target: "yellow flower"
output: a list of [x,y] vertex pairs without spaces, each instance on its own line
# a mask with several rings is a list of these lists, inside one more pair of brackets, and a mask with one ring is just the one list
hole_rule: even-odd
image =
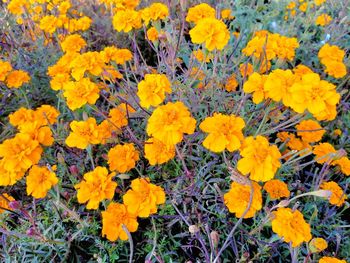
[[9,207],[9,204],[10,202],[16,200],[13,197],[6,193],[2,193],[4,194],[0,194],[0,214],[6,211],[5,209],[9,210],[13,210]]
[[69,64],[69,67],[71,67],[71,74],[74,79],[78,81],[84,78],[85,72],[87,71],[91,74],[95,76],[99,76],[103,71],[105,64],[102,57],[99,52],[88,52],[80,55],[76,55],[73,59]]
[[51,171],[45,166],[42,167],[37,165],[33,165],[35,166],[32,166],[27,177],[26,178],[26,186],[27,186],[26,190],[28,195],[32,195],[35,198],[44,198],[47,194],[47,193],[52,187],[58,183],[58,179],[53,171]]
[[305,221],[302,213],[297,210],[293,211],[292,209],[288,208],[278,208],[278,210],[273,212],[272,230],[286,242],[288,243],[291,242],[293,247],[299,246],[302,242],[306,242],[310,241],[312,237],[310,225]]
[[157,205],[164,204],[165,202],[165,193],[163,189],[159,186],[150,183],[149,178],[140,178],[142,179],[136,178],[131,183],[131,189],[127,191],[123,197],[123,202],[127,207],[128,212],[144,218],[149,216],[157,212]]
[[145,153],[144,157],[148,160],[151,165],[162,164],[167,162],[173,158],[174,158],[175,154],[175,146],[173,145],[168,145],[159,140],[154,138],[149,138],[145,143],[144,149]]
[[231,10],[229,9],[223,9],[221,12],[221,17],[222,19],[226,19],[231,20],[235,18],[235,17],[231,15]]
[[[29,4],[27,0],[11,0],[8,5],[7,8],[11,14],[16,15],[20,15],[24,13],[25,8],[29,8]],[[5,2],[7,1],[2,1]]]
[[126,205],[122,204],[111,202],[108,206],[106,211],[102,211],[102,236],[106,238],[111,241],[115,241],[119,238],[122,240],[128,240],[128,235],[123,229],[123,224],[129,232],[135,232],[138,227],[138,223],[135,215],[131,214],[127,211]]
[[277,170],[281,165],[279,159],[281,155],[276,145],[270,146],[268,140],[264,137],[259,135],[255,138],[250,136],[245,139],[242,145],[240,153],[242,157],[237,164],[237,169],[244,175],[250,174],[250,178],[255,181],[261,181],[265,182],[271,180],[274,176]]
[[328,181],[330,182],[323,182],[320,187],[320,189],[324,190],[328,190],[332,193],[329,199],[330,204],[334,205],[339,207],[342,206],[347,198],[346,194],[343,191],[337,183],[332,181]]
[[89,78],[84,78],[80,80],[75,82],[71,81],[65,84],[64,89],[63,96],[66,98],[69,109],[74,110],[81,108],[83,106],[88,103],[92,105],[96,102],[99,97],[99,94],[100,90],[96,83],[91,82]]
[[0,81],[4,81],[9,73],[12,69],[12,67],[10,63],[9,62],[0,60]]
[[40,159],[43,150],[40,146],[38,141],[34,140],[27,134],[17,133],[15,137],[10,139],[5,140],[0,146],[0,157],[3,157],[4,165],[4,170],[11,171],[15,172],[23,170],[27,170],[29,168],[33,165],[38,163]]
[[201,20],[205,18],[215,18],[215,9],[213,8],[209,5],[205,3],[202,3],[190,8],[189,7],[188,13],[186,17],[186,21],[189,22],[197,23]]
[[176,102],[174,103],[170,102],[165,105],[160,106],[154,110],[148,121],[146,130],[148,135],[153,137],[161,141],[166,144],[170,145],[174,145],[182,141],[184,133],[189,134],[194,133],[196,121],[191,115],[187,107],[181,102]]
[[109,150],[108,155],[108,162],[110,170],[120,172],[118,173],[123,173],[127,172],[133,168],[135,167],[136,163],[139,159],[139,154],[132,143],[127,143],[123,145],[117,145]]
[[203,142],[203,146],[208,149],[214,152],[221,152],[226,149],[231,152],[239,149],[241,145],[241,141],[244,139],[243,135],[242,130],[245,126],[245,123],[243,119],[234,115],[224,115],[220,113],[214,113],[213,117],[208,117],[200,124],[199,128],[203,131],[209,134]]
[[332,20],[332,16],[331,18],[330,16],[326,14],[323,14],[319,15],[316,19],[316,25],[324,26],[329,24]]
[[309,243],[309,247],[311,252],[313,253],[317,253],[322,251],[326,249],[328,246],[328,244],[326,240],[322,238],[313,238]]
[[54,140],[50,127],[46,126],[42,126],[41,122],[36,121],[34,122],[27,122],[22,125],[21,124],[20,131],[21,133],[30,135],[31,139],[37,141],[41,144],[45,146],[50,146],[53,144]]
[[112,179],[115,173],[108,173],[108,171],[105,167],[97,166],[93,171],[85,173],[82,181],[74,186],[77,191],[77,195],[78,201],[80,204],[87,203],[86,209],[97,209],[100,202],[106,199],[110,200],[113,198],[117,184]]
[[335,155],[337,152],[331,144],[327,143],[321,143],[315,146],[314,147],[313,152],[316,156],[315,157],[316,162],[320,164],[322,164],[326,162],[331,162],[335,159]]
[[230,38],[230,34],[225,24],[221,21],[214,18],[205,18],[200,20],[199,20],[195,27],[189,31],[192,42],[196,44],[200,44],[204,43],[206,48],[210,51],[216,49],[221,50],[225,47],[228,42]]
[[[225,204],[228,208],[231,213],[235,213],[236,218],[240,218],[248,207],[250,199],[251,189],[249,185],[240,184],[236,182],[232,182],[230,190],[224,196],[224,200]],[[243,218],[249,218],[253,217],[257,211],[261,210],[262,206],[262,200],[261,187],[256,182],[252,182],[253,192],[252,202],[250,207],[247,213]]]
[[28,73],[24,71],[20,70],[16,70],[9,73],[6,78],[6,83],[9,88],[18,88],[24,84],[24,83],[28,83],[30,80],[31,79]]
[[300,64],[294,68],[293,71],[294,75],[298,78],[297,79],[301,80],[302,76],[309,73],[314,73],[310,68],[302,64]]
[[348,158],[344,156],[339,159],[334,161],[333,164],[338,165],[339,165],[342,173],[348,176],[350,175],[350,162],[349,158]]
[[320,258],[321,259],[317,262],[320,263],[347,263],[347,261],[345,260],[341,260],[334,257],[325,257],[327,256]]
[[116,15],[114,15],[113,20],[113,27],[119,32],[123,31],[124,32],[130,32],[131,30],[140,28],[142,24],[141,23],[141,17],[140,13],[134,10],[127,9],[129,10],[121,10],[117,11]]
[[103,51],[100,52],[100,54],[102,57],[102,58],[105,63],[110,63],[108,62],[113,61],[116,63],[121,65],[131,60],[133,56],[130,50],[126,49],[122,49],[112,46],[108,46],[110,47],[105,47]]
[[322,5],[325,1],[326,3],[326,0],[314,0],[315,5],[318,6]]
[[306,11],[308,7],[308,3],[306,2],[302,3],[299,7],[299,10],[303,12],[307,12]]
[[85,121],[72,121],[70,124],[71,131],[65,142],[70,147],[76,147],[80,149],[85,149],[87,148],[89,144],[97,144],[101,143],[102,138],[101,137],[101,133],[98,128],[96,121],[94,118],[90,117]]
[[261,75],[258,73],[254,72],[249,76],[248,80],[244,83],[243,88],[244,92],[249,93],[253,93],[253,101],[256,105],[257,104],[261,103],[267,96],[267,95],[264,89],[264,85],[267,77],[266,75]]
[[172,90],[171,91],[171,86],[170,82],[167,77],[163,74],[146,74],[144,78],[138,85],[138,89],[137,94],[140,99],[140,105],[143,107],[148,108],[152,106],[156,107],[164,101],[166,93],[170,94]]
[[238,86],[238,82],[234,74],[230,75],[232,76],[229,76],[226,82],[225,87],[226,91],[230,92],[232,91],[236,91],[236,89]]
[[296,82],[289,90],[289,96],[291,93],[291,99],[286,106],[290,106],[295,111],[299,113],[303,113],[307,109],[310,113],[314,115],[317,120],[331,120],[335,118],[336,114],[336,105],[340,99],[340,95],[336,91],[335,85],[323,80],[321,80],[319,75],[315,73],[310,73],[302,76],[301,81]]
[[75,34],[67,36],[61,44],[61,47],[64,52],[79,52],[82,48],[86,46],[86,42],[81,36],[77,34]]
[[311,120],[305,120],[300,122],[300,124],[296,125],[297,131],[297,135],[301,137],[304,142],[313,143],[313,142],[317,142],[321,140],[325,132],[325,130],[320,126],[318,122]]
[[290,196],[290,192],[288,188],[288,185],[282,181],[275,179],[274,179],[265,183],[263,189],[267,192],[268,192],[270,197],[272,200],[279,199],[283,197],[289,198],[288,197]]
[[158,39],[159,33],[155,27],[152,27],[148,29],[146,33],[148,40],[152,41],[156,41]]
[[40,24],[39,26],[44,32],[48,33],[53,34],[59,26],[59,20],[56,16],[52,15],[46,15],[40,20]]
[[277,102],[281,100],[285,106],[291,106],[292,102],[291,98],[292,96],[291,91],[291,87],[295,81],[295,77],[292,71],[290,70],[285,70],[277,69],[273,71],[268,75],[264,84],[264,91],[266,92],[266,96]]
[[347,73],[345,64],[342,62],[344,58],[345,54],[345,51],[339,48],[338,46],[334,45],[332,46],[327,43],[319,50],[318,56],[322,64],[326,66],[325,72],[332,76],[336,78],[340,78],[344,77]]
[[347,72],[346,67],[346,65],[341,61],[329,61],[325,63],[326,68],[325,71],[328,75],[332,76],[335,78],[341,78],[345,76]]
[[114,131],[120,131],[121,128],[127,126],[128,124],[127,113],[123,110],[118,107],[114,108],[109,111],[109,119],[111,126],[111,130]]
[[26,170],[21,169],[17,171],[5,169],[5,165],[6,159],[4,158],[5,159],[0,159],[0,175],[1,173],[0,180],[0,186],[7,186],[15,184],[15,183],[23,177],[26,171]]
[[42,124],[43,125],[53,124],[57,121],[57,117],[61,114],[60,113],[57,109],[50,105],[42,105],[36,109],[34,113],[35,115],[36,120],[40,121]]

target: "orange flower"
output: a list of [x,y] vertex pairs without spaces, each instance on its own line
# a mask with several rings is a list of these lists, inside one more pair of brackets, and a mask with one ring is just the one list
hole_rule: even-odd
[[[230,190],[224,196],[224,201],[230,212],[235,214],[236,217],[239,218],[243,215],[249,204],[250,198],[251,189],[249,185],[243,185],[236,182],[232,182]],[[250,207],[247,213],[243,218],[249,218],[253,217],[257,211],[261,210],[262,206],[262,200],[261,187],[256,182],[252,182],[253,192],[252,202]]]
[[156,41],[158,39],[159,33],[155,27],[152,27],[148,29],[146,33],[148,40],[152,41]]
[[5,209],[9,210],[13,210],[9,207],[9,204],[10,202],[16,200],[13,197],[6,193],[2,193],[4,194],[0,194],[0,214],[6,211]]
[[315,24],[318,25],[323,26],[327,25],[332,21],[332,17],[328,16],[330,15],[324,14],[319,15],[316,19]]
[[7,186],[15,184],[15,183],[23,177],[26,171],[21,169],[17,171],[11,170],[11,169],[9,170],[5,169],[5,165],[6,159],[0,159],[0,186]]
[[282,181],[275,179],[273,180],[271,180],[265,183],[263,189],[267,192],[268,192],[270,197],[272,200],[277,199],[284,197],[288,198],[290,196],[290,192],[288,188],[288,185]]
[[134,145],[130,143],[127,143],[123,145],[117,145],[109,150],[108,155],[108,162],[110,169],[110,170],[120,172],[118,173],[123,173],[127,172],[133,168],[135,167],[136,163],[139,159],[139,154],[137,150],[135,149]]
[[134,29],[137,29],[141,27],[141,17],[140,13],[134,10],[128,9],[126,10],[121,10],[117,11],[116,15],[114,15],[113,20],[113,25],[114,29],[120,32],[122,31],[127,33]]
[[201,20],[205,18],[215,18],[215,9],[213,8],[209,5],[205,3],[202,3],[190,8],[189,7],[188,13],[186,17],[186,21],[189,22],[197,23]]
[[77,34],[75,34],[67,36],[61,44],[61,47],[64,52],[79,52],[82,48],[86,46],[86,42],[81,36]]
[[122,110],[118,107],[114,108],[109,111],[109,119],[112,132],[113,131],[118,131],[123,127],[127,126],[128,124],[127,113],[123,110]]
[[241,141],[244,139],[243,135],[242,130],[245,126],[245,123],[243,119],[234,115],[224,115],[220,113],[214,113],[213,117],[207,117],[199,126],[201,130],[209,134],[203,142],[203,146],[208,149],[214,152],[221,152],[226,149],[231,152],[239,149],[241,145]]
[[151,165],[162,164],[167,162],[173,158],[174,158],[175,154],[175,146],[173,145],[168,145],[159,140],[154,138],[149,138],[145,143],[144,149],[145,153],[145,157],[149,162]]
[[35,198],[44,198],[47,194],[47,193],[52,187],[58,183],[58,178],[57,178],[55,173],[47,168],[48,167],[41,167],[37,165],[33,165],[35,166],[32,166],[27,177],[26,178],[26,183],[27,187],[26,190],[28,195],[32,195]]
[[273,212],[272,229],[275,233],[283,239],[287,243],[291,242],[293,247],[299,246],[302,242],[306,242],[310,241],[312,237],[311,232],[310,225],[305,221],[302,213],[297,210],[293,211],[292,209],[288,208],[278,208],[278,210]]
[[129,232],[135,232],[138,227],[138,223],[135,215],[131,214],[127,211],[126,205],[122,204],[111,202],[108,206],[106,211],[102,211],[102,236],[106,238],[111,241],[115,241],[119,238],[122,240],[128,240],[128,235],[123,229],[123,224]]
[[194,118],[192,118],[190,113],[186,106],[181,102],[176,102],[174,103],[170,102],[165,105],[160,106],[154,110],[148,121],[147,128],[146,128],[148,136],[152,136],[157,139],[168,145],[174,145],[182,141],[184,133],[191,134],[194,132],[196,122]]
[[112,181],[112,179],[115,173],[108,173],[108,170],[104,167],[98,166],[92,171],[84,174],[84,180],[74,186],[77,190],[77,194],[78,202],[82,204],[87,202],[86,209],[97,209],[100,202],[106,199],[112,199],[114,195],[117,184],[116,182]]
[[335,165],[339,165],[340,168],[342,173],[348,176],[350,175],[350,162],[349,158],[344,156],[339,159],[336,160],[332,163]]
[[313,238],[309,243],[309,247],[311,252],[314,253],[318,253],[324,250],[328,247],[328,244],[326,240],[322,238]]
[[327,143],[321,143],[315,146],[314,147],[313,152],[316,156],[315,157],[316,162],[320,164],[322,164],[326,162],[330,162],[330,163],[334,160],[336,156],[335,156],[337,152],[331,144]]
[[327,256],[320,258],[319,262],[317,263],[347,263],[347,261],[345,260],[341,260],[334,257],[325,257]]
[[24,71],[20,70],[16,70],[9,73],[6,78],[6,83],[9,88],[18,88],[24,84],[24,83],[28,83],[30,80],[31,79],[28,73]]
[[343,191],[340,187],[336,182],[331,181],[329,182],[323,182],[320,187],[320,189],[324,190],[328,190],[332,193],[329,199],[329,201],[330,203],[339,207],[342,206],[347,198],[346,194]]
[[281,155],[276,145],[270,146],[268,140],[264,137],[259,135],[255,138],[250,136],[245,139],[242,145],[240,153],[242,157],[237,164],[237,169],[244,175],[250,174],[250,178],[255,181],[261,181],[265,182],[271,180],[274,176],[277,170],[281,165],[279,159]]
[[157,205],[164,204],[165,202],[165,194],[164,190],[160,187],[150,183],[149,178],[140,178],[142,179],[136,178],[131,183],[131,189],[127,191],[123,197],[123,202],[127,207],[128,212],[136,215],[140,217],[148,217],[152,214],[157,213]]
[[226,82],[225,87],[226,91],[230,92],[232,91],[236,91],[237,86],[238,88],[238,83],[236,78],[234,74],[230,75],[232,76],[229,76]]
[[0,81],[4,81],[12,69],[12,67],[10,63],[9,62],[0,60]]
[[301,137],[304,142],[312,143],[313,142],[317,142],[321,140],[325,132],[325,130],[320,126],[318,122],[311,120],[305,120],[301,122],[299,123],[301,124],[296,125],[297,131],[297,135]]

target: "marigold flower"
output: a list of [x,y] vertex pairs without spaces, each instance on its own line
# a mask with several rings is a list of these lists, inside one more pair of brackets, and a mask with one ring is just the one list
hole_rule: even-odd
[[306,11],[308,8],[308,4],[309,3],[305,2],[303,3],[299,6],[299,10],[303,12],[307,12]]
[[315,5],[318,6],[322,5],[325,1],[326,3],[326,0],[314,0]]
[[346,194],[345,194],[341,188],[336,182],[330,181],[328,182],[323,182],[320,187],[320,189],[324,190],[328,190],[332,192],[332,193],[329,199],[330,204],[334,205],[339,207],[342,206],[347,198]]
[[142,20],[143,20],[145,25],[147,26],[148,25],[150,21],[164,20],[169,14],[169,12],[168,8],[165,4],[161,3],[152,3],[149,7],[143,8],[145,9],[140,10]]
[[206,48],[210,51],[216,49],[221,50],[225,47],[228,42],[230,38],[230,34],[225,24],[221,21],[214,18],[205,18],[200,20],[199,20],[195,27],[189,31],[192,42],[196,44],[200,44],[204,43]]
[[338,46],[334,45],[332,46],[327,43],[319,50],[318,56],[322,64],[326,66],[325,72],[332,76],[336,78],[341,78],[345,76],[347,72],[346,71],[346,67],[342,61],[343,61],[345,55],[345,51],[339,48]]
[[311,252],[313,253],[317,253],[322,251],[326,249],[328,246],[328,244],[326,240],[322,238],[313,238],[309,243],[309,247]]
[[279,159],[281,155],[276,145],[270,146],[268,140],[264,137],[259,135],[255,138],[250,136],[245,139],[242,145],[240,153],[242,157],[237,164],[237,169],[244,175],[250,174],[250,178],[255,181],[261,181],[265,182],[271,180],[274,176],[277,170],[281,165]]
[[105,69],[105,64],[99,52],[86,52],[86,53],[73,57],[73,60],[69,63],[69,67],[71,67],[71,74],[74,79],[78,81],[79,81],[84,78],[85,72],[88,72],[87,71],[91,74],[95,76],[99,76],[103,71],[104,67]]
[[24,71],[20,70],[16,70],[9,73],[6,78],[6,85],[10,88],[18,88],[24,84],[25,83],[29,83],[30,79],[31,79],[28,73]]
[[192,22],[196,24],[199,21],[205,18],[215,18],[215,9],[213,8],[209,5],[205,3],[200,3],[202,4],[199,4],[190,8],[189,7],[188,13],[186,17],[186,21],[188,22]]
[[325,72],[329,75],[334,77],[335,78],[341,78],[345,76],[347,72],[346,67],[346,65],[341,61],[328,61],[325,63],[326,69],[325,67]]
[[205,53],[201,50],[203,49],[197,49],[199,50],[194,50],[192,53],[196,59],[200,62],[206,61],[204,62],[209,63],[212,58],[213,58],[213,54],[212,53],[204,54]]
[[340,168],[342,173],[348,176],[350,175],[350,159],[344,156],[339,159],[334,161],[333,164],[338,165],[339,165]]
[[27,177],[26,178],[26,186],[27,186],[26,190],[28,195],[32,195],[35,198],[44,198],[47,194],[47,193],[52,187],[58,183],[58,178],[57,178],[55,173],[47,168],[46,166],[42,167],[37,165],[33,165],[35,166],[32,166]]
[[6,211],[5,209],[9,210],[13,210],[9,207],[9,204],[10,202],[16,200],[13,197],[6,193],[2,193],[4,194],[0,194],[0,214]]
[[118,107],[114,108],[109,111],[109,120],[111,124],[111,130],[114,131],[118,131],[123,127],[127,126],[128,124],[127,113],[123,110]]
[[31,139],[37,141],[41,144],[45,146],[50,146],[53,144],[54,140],[50,127],[46,126],[42,126],[40,122],[36,121],[31,123],[29,122],[24,123],[20,128],[20,132],[23,134],[27,134],[30,135]]
[[151,165],[162,164],[167,162],[173,158],[175,157],[175,146],[173,145],[168,145],[159,140],[154,138],[149,138],[145,143],[144,149],[145,153],[145,157],[149,162]]
[[34,113],[35,114],[35,118],[40,121],[43,125],[54,124],[57,120],[57,118],[60,114],[60,112],[54,107],[50,105],[42,105],[36,109]]
[[139,152],[137,151],[132,143],[127,143],[123,145],[117,145],[109,150],[108,155],[108,162],[110,169],[110,170],[120,172],[118,173],[123,173],[127,172],[133,168],[135,167],[136,163],[139,159]]
[[131,189],[127,191],[123,197],[123,202],[127,207],[128,212],[132,214],[136,214],[137,216],[145,218],[157,212],[157,205],[164,204],[165,202],[165,193],[163,189],[157,185],[151,184],[149,178],[140,178],[142,179],[136,178],[131,183]]
[[12,69],[12,67],[10,63],[9,62],[0,60],[0,81],[4,81]]
[[61,47],[64,52],[79,52],[82,48],[86,46],[86,42],[81,36],[77,34],[75,34],[67,36],[61,44]]
[[320,258],[321,259],[317,262],[320,263],[347,263],[346,260],[336,259],[338,258],[332,257],[325,257],[327,256]]
[[264,89],[264,85],[267,77],[266,75],[261,75],[258,73],[254,72],[249,76],[248,80],[244,83],[243,88],[244,92],[249,93],[253,93],[253,101],[256,105],[257,104],[261,103],[267,96],[267,95]]
[[135,215],[128,212],[126,206],[122,204],[111,202],[108,206],[106,211],[102,211],[102,236],[106,238],[111,241],[115,241],[119,238],[122,240],[128,240],[128,235],[123,229],[123,224],[129,232],[135,232],[138,227],[138,223]]
[[302,120],[297,126],[296,124],[297,131],[297,135],[301,137],[303,141],[310,143],[317,142],[321,140],[325,132],[325,130],[320,126],[318,122],[311,120]]
[[27,170],[21,169],[17,171],[5,169],[5,165],[6,159],[4,158],[5,159],[0,159],[0,186],[7,186],[15,184],[18,181],[23,177],[26,171]]
[[334,110],[336,115],[336,106],[340,99],[340,95],[335,90],[335,85],[323,80],[321,80],[319,75],[315,73],[310,73],[302,76],[301,81],[294,83],[292,87],[290,87],[289,91],[289,95],[291,99],[286,106],[291,106],[292,109],[301,114],[306,109],[315,116],[316,120],[330,120],[335,118],[335,115],[327,116],[329,110]]
[[84,78],[80,80],[75,82],[71,81],[67,83],[64,87],[64,91],[63,94],[67,101],[67,104],[70,109],[73,110],[79,109],[87,103],[92,105],[96,102],[99,97],[99,96],[100,89],[95,83],[91,82],[89,78]]
[[13,171],[15,172],[29,169],[33,165],[38,163],[40,159],[43,150],[40,146],[38,141],[34,140],[27,134],[17,133],[15,137],[10,139],[5,140],[0,146],[0,157],[3,157],[4,165],[4,169],[8,171]]
[[323,14],[319,15],[316,19],[315,24],[318,25],[323,26],[327,25],[332,21],[332,17],[326,14]]
[[231,16],[231,10],[229,9],[223,9],[221,12],[221,17],[222,19],[226,19],[231,20],[235,18],[232,14]]
[[224,115],[220,113],[214,113],[213,117],[208,117],[200,124],[199,128],[203,131],[209,134],[203,142],[203,146],[208,149],[214,152],[221,152],[226,149],[231,152],[239,149],[241,145],[241,142],[244,138],[242,130],[245,126],[245,123],[243,119],[234,115]]
[[148,29],[146,33],[147,37],[148,40],[152,41],[156,41],[158,39],[159,33],[155,27],[152,27]]
[[226,82],[225,87],[226,91],[231,92],[231,91],[235,91],[238,86],[238,82],[235,75],[233,74],[230,76],[229,76]]
[[240,65],[239,70],[242,77],[244,77],[244,78],[253,74],[254,73],[254,69],[252,64],[250,63],[243,63],[241,64]]
[[131,30],[140,28],[142,24],[141,23],[141,17],[140,13],[134,10],[127,9],[129,10],[121,10],[117,11],[116,15],[114,15],[113,20],[113,27],[119,32],[123,31],[124,32],[130,32]]
[[302,213],[297,210],[293,211],[292,209],[288,208],[278,208],[278,210],[273,212],[272,226],[272,230],[286,242],[288,243],[291,242],[293,247],[299,246],[302,242],[306,242],[310,241],[312,237],[311,232],[310,225],[305,221]]
[[105,47],[103,51],[100,52],[101,55],[103,60],[106,63],[110,63],[108,62],[113,61],[116,63],[121,65],[126,63],[126,62],[131,60],[133,56],[130,50],[126,49],[122,49],[112,46],[108,46],[110,47]]
[[[230,190],[224,196],[224,200],[225,204],[228,208],[231,213],[235,213],[235,216],[238,218],[242,217],[249,204],[251,192],[251,186],[247,185],[240,184],[236,182],[232,182]],[[262,200],[261,187],[256,182],[252,182],[253,192],[252,202],[250,207],[244,218],[249,218],[253,217],[257,211],[261,210],[262,206]]]
[[176,102],[174,103],[170,102],[165,105],[160,106],[154,110],[148,121],[146,130],[148,135],[153,137],[161,141],[166,144],[170,145],[174,145],[182,141],[184,133],[188,134],[192,134],[195,130],[196,120],[191,116],[190,112],[186,106],[181,102]]
[[97,166],[93,171],[85,173],[82,181],[74,186],[77,191],[77,195],[78,201],[80,204],[87,203],[86,209],[97,209],[100,202],[106,199],[112,199],[114,195],[116,187],[117,187],[117,183],[112,180],[115,173],[109,173],[106,167]]
[[313,152],[316,156],[315,157],[316,162],[320,164],[322,164],[326,162],[331,162],[335,159],[335,155],[337,152],[331,144],[327,143],[321,143],[315,146],[314,147]]
[[264,185],[263,189],[267,192],[268,192],[270,197],[272,200],[279,199],[283,197],[289,198],[288,197],[290,196],[290,192],[288,188],[288,185],[282,181],[276,179],[272,179],[274,180],[267,181]]
[[101,133],[98,128],[96,121],[97,120],[91,117],[84,121],[72,121],[70,124],[71,131],[65,142],[70,147],[76,147],[80,149],[85,149],[87,148],[89,144],[99,144],[101,141]]
[[45,32],[48,33],[53,34],[59,26],[59,20],[56,16],[52,15],[45,15],[40,21],[39,27]]
[[164,101],[166,93],[170,94],[172,90],[171,91],[171,86],[170,82],[167,77],[163,74],[146,74],[143,81],[139,81],[137,94],[140,99],[140,105],[143,107],[148,108],[152,106],[156,107]]

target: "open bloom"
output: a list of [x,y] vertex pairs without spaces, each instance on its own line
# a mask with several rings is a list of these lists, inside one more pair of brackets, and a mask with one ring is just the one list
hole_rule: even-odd
[[197,22],[205,18],[215,18],[215,9],[206,3],[202,3],[200,4],[199,4],[190,8],[189,7],[188,13],[186,17],[186,21],[188,22],[199,23]]
[[55,173],[47,168],[46,166],[40,167],[42,166],[35,165],[33,166],[32,166],[27,177],[26,178],[26,186],[27,186],[26,190],[28,195],[31,195],[36,198],[44,198],[47,194],[47,193],[52,187],[58,183],[58,179]]
[[331,197],[330,195],[329,201],[330,203],[339,207],[342,206],[347,198],[346,194],[343,191],[340,187],[336,182],[331,181],[329,182],[323,182],[320,187],[320,189],[324,190],[328,190],[332,192]]
[[311,252],[313,253],[317,253],[322,251],[326,249],[328,246],[328,244],[326,240],[322,238],[313,238],[309,243],[309,247]]
[[98,166],[92,171],[84,174],[84,180],[74,186],[77,190],[77,194],[78,202],[82,204],[87,202],[86,209],[97,209],[100,202],[106,199],[112,199],[114,195],[115,189],[117,187],[117,183],[111,180],[116,173],[108,173],[108,170],[104,167]]
[[156,107],[157,106],[164,101],[166,93],[171,93],[171,86],[170,82],[167,77],[163,74],[146,74],[144,79],[138,85],[138,90],[137,94],[140,99],[140,103],[142,107],[148,108],[152,106]]
[[297,131],[297,135],[301,137],[304,142],[312,143],[313,142],[317,142],[321,140],[325,132],[325,130],[320,126],[318,122],[311,120],[303,120],[305,121],[301,121],[297,126],[296,124]]
[[123,31],[124,32],[129,32],[133,29],[137,29],[141,27],[142,26],[141,21],[141,14],[138,12],[134,10],[128,9],[124,10],[118,10],[116,14],[113,18],[113,27],[119,32]]
[[146,128],[148,136],[152,136],[157,139],[168,145],[174,145],[182,141],[184,133],[190,134],[194,133],[196,121],[191,115],[187,107],[181,102],[176,102],[174,103],[170,102],[165,105],[160,106],[154,110],[148,121],[147,128]]
[[230,38],[230,34],[224,22],[221,21],[214,18],[205,18],[198,21],[197,25],[192,29],[189,32],[192,42],[196,44],[200,44],[205,43],[205,47],[210,51],[216,49],[221,50],[225,47],[228,42]]
[[332,163],[336,156],[337,151],[335,149],[331,144],[327,143],[321,143],[315,146],[314,147],[313,152],[315,155],[315,159],[317,163],[322,164],[326,162]]
[[139,154],[132,143],[127,143],[123,145],[117,145],[109,150],[108,155],[108,163],[111,171],[117,171],[120,173],[124,173],[130,170],[135,167],[136,163],[139,159]]
[[148,217],[152,214],[157,213],[157,205],[165,203],[165,193],[163,189],[159,186],[150,183],[149,178],[140,178],[142,179],[136,178],[131,183],[131,189],[127,191],[123,197],[123,202],[127,207],[128,212],[135,214],[140,217]]
[[266,75],[261,75],[258,73],[254,72],[249,76],[248,80],[244,83],[243,88],[244,92],[249,93],[253,93],[253,101],[256,105],[257,104],[261,103],[266,97],[267,99],[267,95],[264,89],[264,85],[267,77]]
[[242,130],[245,126],[245,123],[243,119],[234,115],[224,115],[220,113],[214,113],[213,117],[208,117],[199,125],[200,129],[209,134],[203,142],[204,147],[214,152],[221,152],[226,149],[231,152],[239,149],[241,145],[241,141],[243,140],[243,135]]
[[279,159],[281,155],[276,145],[270,146],[268,140],[264,137],[259,135],[255,138],[251,136],[246,138],[243,143],[240,153],[242,157],[237,164],[237,169],[244,175],[250,174],[250,178],[255,181],[261,181],[265,182],[271,180],[274,176],[277,170],[281,165]]
[[338,259],[334,257],[328,257],[327,256],[320,258],[321,259],[317,262],[320,263],[347,263],[347,261],[345,260]]
[[287,198],[290,196],[290,192],[288,188],[288,185],[282,181],[276,179],[272,179],[274,180],[267,181],[264,185],[263,189],[268,192],[270,197],[272,200],[277,199],[279,199],[283,197]]
[[138,226],[136,215],[132,214],[128,212],[126,206],[122,204],[111,202],[108,206],[106,210],[102,212],[102,236],[104,236],[111,241],[115,241],[119,238],[122,240],[128,240],[128,235],[123,229],[123,224],[129,232],[134,232],[137,230]]
[[154,138],[149,138],[145,143],[144,149],[145,153],[145,157],[149,162],[151,165],[162,164],[167,162],[173,158],[175,157],[175,146],[171,144],[169,145],[166,144],[159,140]]
[[312,237],[310,225],[305,221],[302,213],[297,210],[293,211],[292,209],[288,208],[278,208],[278,210],[273,212],[272,229],[275,233],[281,237],[287,243],[291,242],[293,247],[299,246],[302,242],[306,242],[310,241]]
[[6,83],[9,88],[18,88],[24,84],[24,83],[28,83],[30,80],[31,79],[28,73],[24,71],[20,70],[16,70],[9,73],[6,78]]
[[[224,196],[224,200],[225,204],[228,208],[231,213],[235,213],[235,216],[238,218],[242,217],[250,202],[251,186],[247,185],[240,184],[236,182],[232,182],[230,190]],[[256,182],[252,182],[253,192],[252,202],[250,207],[248,211],[243,218],[250,218],[254,216],[257,211],[261,210],[262,206],[262,200],[261,187]]]

